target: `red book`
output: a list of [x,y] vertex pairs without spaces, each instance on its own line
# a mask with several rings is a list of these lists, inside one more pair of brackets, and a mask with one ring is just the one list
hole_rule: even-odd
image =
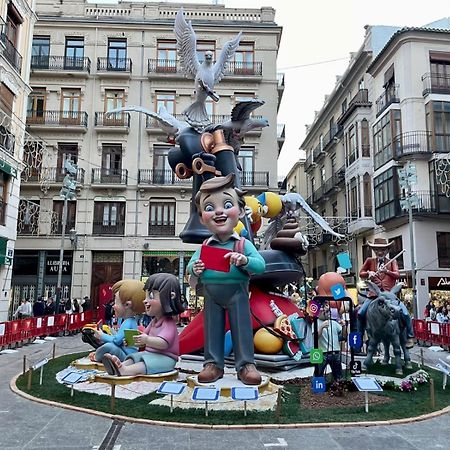
[[200,259],[205,265],[205,269],[214,270],[224,272],[230,272],[230,263],[228,258],[224,258],[225,254],[232,252],[232,250],[219,248],[207,245],[202,245],[200,253]]

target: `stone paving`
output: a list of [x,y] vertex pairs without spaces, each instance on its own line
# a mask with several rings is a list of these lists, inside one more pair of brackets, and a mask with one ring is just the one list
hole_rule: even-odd
[[[330,427],[326,428],[262,429],[226,430],[213,430],[158,426],[117,421],[114,417],[108,418],[41,404],[24,399],[11,391],[9,385],[10,379],[22,370],[24,354],[33,363],[51,354],[53,341],[40,344],[31,344],[18,349],[17,353],[0,353],[0,421],[2,428],[0,435],[0,449],[108,449],[112,450],[175,449],[216,450],[245,449],[266,449],[277,448],[318,450],[323,449],[369,450],[390,448],[398,450],[421,450],[449,448],[450,436],[450,413],[422,421],[396,425]],[[82,343],[79,336],[60,337],[56,341],[56,355],[89,350],[88,346]],[[434,366],[438,359],[450,360],[448,352],[433,352],[423,348],[424,362]],[[420,347],[413,350],[415,361],[420,355]],[[365,420],[363,411],[360,420]]]

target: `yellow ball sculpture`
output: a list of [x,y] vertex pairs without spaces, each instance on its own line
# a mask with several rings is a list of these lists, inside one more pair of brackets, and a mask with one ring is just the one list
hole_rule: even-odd
[[254,345],[256,353],[273,354],[277,354],[282,348],[283,344],[283,340],[280,338],[271,334],[271,333],[264,328],[261,328],[255,333],[254,338]]

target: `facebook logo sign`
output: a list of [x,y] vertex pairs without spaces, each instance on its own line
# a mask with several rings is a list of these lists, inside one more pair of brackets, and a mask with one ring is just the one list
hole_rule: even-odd
[[334,299],[337,300],[345,297],[345,290],[343,286],[343,285],[338,283],[330,287],[331,292]]
[[350,332],[348,338],[349,346],[352,348],[360,348],[362,344],[362,338],[361,333],[357,332]]
[[313,377],[312,380],[312,389],[313,393],[322,393],[326,392],[326,384],[325,377]]

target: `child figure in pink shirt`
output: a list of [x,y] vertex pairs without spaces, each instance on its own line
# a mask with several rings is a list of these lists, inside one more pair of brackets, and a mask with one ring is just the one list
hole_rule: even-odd
[[175,275],[164,273],[150,275],[145,284],[146,297],[144,301],[145,313],[153,318],[143,333],[134,337],[134,344],[140,348],[145,347],[145,351],[130,354],[123,363],[114,355],[106,353],[104,358],[105,368],[110,375],[125,376],[132,376],[144,374],[155,374],[173,371],[179,355],[179,343],[177,327],[173,317],[183,312],[185,308],[182,302],[179,281]]

